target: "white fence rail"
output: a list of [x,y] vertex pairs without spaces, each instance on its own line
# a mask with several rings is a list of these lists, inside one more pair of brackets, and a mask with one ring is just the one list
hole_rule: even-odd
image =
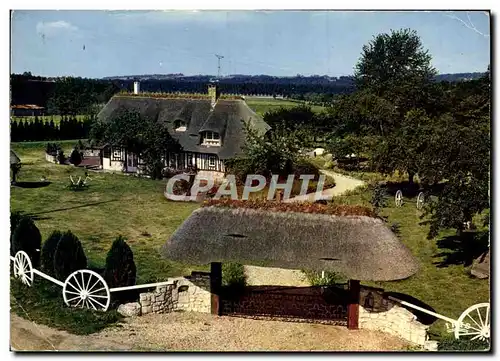
[[22,251],[18,251],[14,257],[10,256],[10,260],[14,263],[14,276],[20,280],[29,287],[32,285],[35,274],[63,288],[62,292],[64,300],[67,306],[74,307],[82,307],[97,310],[107,311],[110,303],[110,293],[116,292],[175,284],[174,280],[123,287],[109,288],[106,282],[98,273],[86,269],[78,270],[69,275],[64,282],[56,279],[32,267],[31,261],[28,255]]

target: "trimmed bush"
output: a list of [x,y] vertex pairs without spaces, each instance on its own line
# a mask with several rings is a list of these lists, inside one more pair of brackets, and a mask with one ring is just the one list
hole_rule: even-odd
[[10,239],[11,247],[10,252],[11,256],[15,255],[13,244],[13,235],[16,228],[18,224],[22,217],[22,213],[17,211],[16,212],[12,212],[10,216]]
[[41,234],[31,218],[27,216],[22,216],[18,223],[12,237],[11,248],[11,252],[14,256],[19,251],[25,251],[30,258],[33,267],[38,268],[40,261]]
[[133,257],[133,253],[123,237],[119,236],[113,243],[106,257],[106,264],[104,273],[104,277],[109,287],[122,287],[135,285],[136,279],[136,266]]
[[82,162],[82,157],[79,150],[76,148],[74,148],[70,155],[69,162],[74,165],[77,166]]
[[41,266],[43,271],[49,275],[54,276],[54,256],[59,242],[63,234],[57,230],[52,232],[48,239],[44,243],[42,248],[41,257]]
[[87,268],[87,260],[81,244],[77,237],[70,232],[72,231],[68,231],[63,234],[58,243],[54,255],[54,274],[57,279],[63,281],[72,273],[77,270]]
[[61,149],[59,152],[58,150],[57,156],[57,160],[59,163],[60,164],[64,164],[66,159],[64,153],[63,149],[62,151]]

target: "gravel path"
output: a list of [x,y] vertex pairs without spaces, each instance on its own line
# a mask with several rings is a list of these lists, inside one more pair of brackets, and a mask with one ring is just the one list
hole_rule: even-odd
[[[320,170],[320,172],[334,179],[336,184],[335,187],[325,190],[322,193],[321,199],[330,200],[333,196],[338,196],[346,192],[357,188],[366,184],[363,181],[350,177],[328,170]],[[314,193],[305,195],[293,197],[289,199],[283,202],[302,202],[307,201],[314,202]]]
[[329,351],[333,350],[346,351],[381,351],[404,350],[407,345],[404,341],[380,332],[364,330],[349,331],[346,327],[275,321],[267,321],[215,316],[193,312],[150,315],[128,319],[121,327],[112,328],[87,336],[79,336],[60,331],[41,325],[36,325],[32,322],[11,314],[11,349],[20,350],[103,351],[131,350],[138,351],[292,351],[298,350],[309,351]]

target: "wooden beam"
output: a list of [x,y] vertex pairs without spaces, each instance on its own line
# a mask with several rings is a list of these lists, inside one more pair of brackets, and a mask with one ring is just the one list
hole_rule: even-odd
[[347,324],[349,329],[359,329],[359,312],[360,290],[360,280],[348,280],[349,292],[348,315],[348,320]]
[[211,303],[211,313],[215,315],[221,315],[221,305],[220,294],[222,283],[222,264],[219,262],[212,262],[210,268],[210,281]]

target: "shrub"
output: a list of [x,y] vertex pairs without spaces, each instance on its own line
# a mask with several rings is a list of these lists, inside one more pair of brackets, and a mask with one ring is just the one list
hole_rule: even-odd
[[242,264],[229,262],[222,264],[222,285],[233,288],[237,288],[241,289],[245,287],[246,283],[246,277],[244,273],[244,267]]
[[57,155],[57,152],[62,150],[59,144],[55,143],[47,143],[46,148],[46,153],[52,155]]
[[370,202],[373,207],[375,213],[378,214],[382,208],[383,208],[387,205],[386,194],[386,190],[379,184],[377,184],[372,187],[372,196]]
[[12,236],[11,249],[12,254],[15,255],[19,251],[25,251],[30,258],[33,267],[38,267],[40,260],[41,236],[40,232],[30,217],[26,216],[22,216],[18,223]]
[[12,257],[13,256],[15,255],[14,249],[12,245],[13,235],[16,228],[19,222],[22,217],[22,213],[18,211],[14,212],[12,212],[10,216],[10,234],[11,250],[10,252]]
[[61,149],[57,154],[57,160],[59,163],[60,164],[64,164],[66,159],[64,153],[63,149],[62,151]]
[[48,239],[44,242],[41,253],[41,266],[44,272],[54,277],[54,258],[57,247],[62,235],[60,231],[57,230],[52,232]]
[[77,270],[87,268],[87,260],[81,244],[77,237],[70,232],[72,231],[66,231],[61,237],[57,245],[54,255],[54,274],[56,278],[63,281],[72,273]]
[[127,244],[122,236],[118,236],[113,243],[107,255],[105,268],[104,277],[109,287],[122,287],[135,285],[136,279],[136,266],[133,257],[133,253],[128,244]]
[[329,286],[338,284],[344,281],[341,275],[333,272],[327,271],[326,270],[324,279],[321,272],[307,270],[303,270],[303,272],[306,276],[312,286]]
[[77,166],[82,162],[82,157],[78,149],[76,148],[74,148],[70,155],[70,157],[69,162],[74,165]]
[[463,339],[454,339],[448,338],[450,339],[444,339],[438,342],[438,351],[490,351],[490,345],[488,341],[474,340],[475,341]]

